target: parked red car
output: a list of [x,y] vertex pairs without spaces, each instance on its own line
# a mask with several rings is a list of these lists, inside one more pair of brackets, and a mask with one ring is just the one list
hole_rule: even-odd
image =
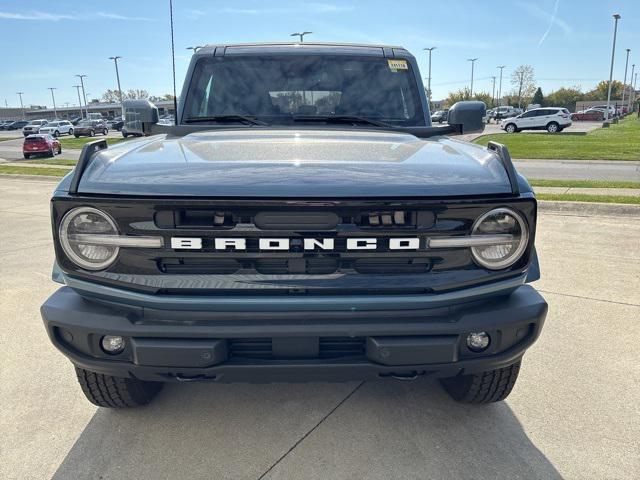
[[571,114],[571,119],[575,121],[600,121],[604,120],[604,112],[600,110],[594,109],[589,109],[584,111]]
[[43,154],[52,157],[57,154],[61,154],[62,150],[60,141],[48,134],[33,134],[25,138],[23,145],[23,154],[25,159],[29,159],[32,155]]

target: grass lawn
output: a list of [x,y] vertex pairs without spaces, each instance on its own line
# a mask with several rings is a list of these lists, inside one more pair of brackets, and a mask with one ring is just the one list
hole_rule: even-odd
[[[96,136],[94,137],[81,137],[77,138],[73,137],[63,137],[59,138],[63,149],[67,148],[72,149],[81,149],[87,143],[93,141],[98,140],[106,138],[102,136]],[[106,137],[107,145],[113,145],[121,142],[126,140],[128,140],[122,137]]]
[[530,186],[545,187],[556,187],[579,188],[615,188],[640,189],[640,182],[622,181],[611,181],[589,180],[555,180],[533,179],[529,179]]
[[28,175],[45,176],[51,176],[62,177],[66,175],[71,169],[52,168],[48,168],[44,167],[40,168],[31,167],[9,166],[0,165],[0,174]]
[[528,133],[500,134],[493,134],[479,137],[473,142],[485,146],[490,140],[507,145],[512,158],[535,159],[566,159],[589,160],[640,160],[640,119],[633,115],[626,118],[617,124],[611,124],[609,128],[601,128],[584,135]]
[[609,203],[636,204],[640,205],[640,197],[608,195],[571,194],[536,194],[536,199],[541,200],[565,201],[584,202]]

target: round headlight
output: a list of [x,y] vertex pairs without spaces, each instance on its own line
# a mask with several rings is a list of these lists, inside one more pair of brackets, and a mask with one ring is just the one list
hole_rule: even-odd
[[516,262],[522,255],[526,249],[529,236],[528,228],[526,222],[518,213],[506,208],[499,208],[490,211],[477,219],[472,229],[472,236],[485,236],[489,239],[495,235],[495,242],[473,247],[471,249],[474,260],[480,265],[493,270],[507,268]]
[[115,261],[119,250],[118,246],[96,244],[97,242],[91,242],[92,238],[103,236],[115,236],[119,234],[114,221],[105,213],[97,209],[89,207],[80,207],[69,211],[64,216],[59,229],[59,237],[62,248],[69,259],[81,267],[90,270],[98,270],[105,269]]

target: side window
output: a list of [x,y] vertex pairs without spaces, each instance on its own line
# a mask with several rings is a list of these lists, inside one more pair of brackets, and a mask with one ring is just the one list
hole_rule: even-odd
[[537,111],[530,111],[525,113],[520,117],[523,118],[530,118],[536,116]]
[[536,112],[536,116],[541,117],[546,116],[551,114],[551,111],[549,110],[543,109],[545,110],[537,110]]

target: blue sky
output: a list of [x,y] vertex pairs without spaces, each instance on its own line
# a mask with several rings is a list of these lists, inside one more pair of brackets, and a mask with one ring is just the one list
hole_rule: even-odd
[[[234,1],[174,0],[174,11],[178,92],[190,57],[185,47],[210,43],[268,41],[287,41],[291,32],[309,30],[314,32],[307,40],[398,44],[406,47],[418,57],[423,78],[427,76],[427,55],[421,48],[434,46],[432,69],[434,99],[444,98],[448,92],[468,85],[470,74],[468,58],[477,57],[474,90],[491,91],[491,76],[497,74],[496,65],[506,65],[502,93],[509,90],[509,73],[515,66],[525,63],[534,67],[538,84],[547,92],[561,86],[580,86],[587,90],[600,80],[608,78],[613,26],[612,13],[620,13],[614,78],[623,78],[625,49],[632,48],[630,63],[640,65],[640,0],[527,0],[491,1],[451,0],[447,2],[430,0],[408,1],[299,1],[238,0]],[[172,92],[168,0],[110,0],[106,3],[71,0],[41,1],[0,1],[0,28],[4,42],[0,65],[0,105],[19,106],[17,91],[24,91],[24,103],[51,105],[50,87],[56,87],[56,102],[60,105],[77,103],[74,74],[87,74],[86,90],[94,98],[116,85],[113,63],[107,57],[121,55],[120,74],[123,89],[140,88],[157,95]]]

